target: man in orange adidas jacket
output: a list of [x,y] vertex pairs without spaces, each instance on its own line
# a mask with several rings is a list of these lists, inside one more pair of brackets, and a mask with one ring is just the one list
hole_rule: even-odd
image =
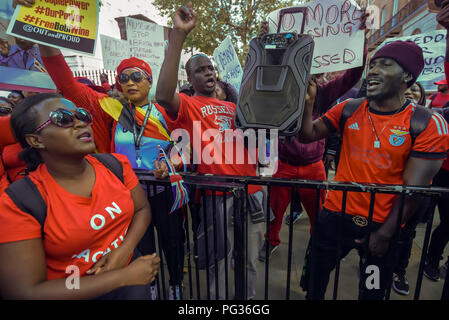
[[[335,180],[340,181],[418,186],[429,186],[433,177],[439,170],[449,148],[449,128],[443,117],[437,114],[429,115],[430,119],[425,129],[412,141],[410,133],[410,119],[416,108],[416,103],[405,99],[404,93],[416,80],[422,71],[424,64],[422,51],[420,47],[411,42],[396,41],[379,49],[370,61],[367,79],[367,98],[346,121],[342,133],[342,147],[339,164]],[[390,194],[376,194],[374,204],[373,221],[370,228],[369,243],[365,243],[368,235],[368,216],[370,204],[370,194],[362,192],[348,192],[344,218],[342,223],[341,258],[345,257],[352,249],[357,248],[362,257],[361,262],[359,294],[360,299],[383,299],[388,285],[391,281],[391,259],[392,249],[391,241],[395,232],[399,215],[400,200],[398,196]],[[343,192],[331,190],[328,194],[322,210],[319,215],[314,234],[316,245],[311,249],[314,262],[313,279],[307,269],[303,281],[309,299],[324,299],[330,273],[336,264],[338,236],[338,218],[341,213]],[[334,131],[340,131],[340,121],[345,102],[337,105],[319,119],[312,121],[312,108],[316,87],[311,83],[300,136],[300,140],[305,143],[324,138]],[[403,224],[413,215],[417,199],[412,196],[405,202],[402,218]],[[367,287],[366,280],[372,273],[367,267],[378,267],[380,277],[379,286]]]

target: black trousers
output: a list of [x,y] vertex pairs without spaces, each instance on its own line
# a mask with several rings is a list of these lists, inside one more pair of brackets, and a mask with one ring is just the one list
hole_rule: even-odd
[[[440,219],[440,224],[433,232],[430,243],[428,253],[428,259],[431,264],[438,265],[440,259],[442,259],[442,255],[445,247],[449,241],[449,196],[442,196],[438,198],[437,203],[439,211]],[[433,186],[449,188],[449,171],[442,169],[441,168],[435,177],[433,182]]]
[[413,216],[409,220],[401,230],[399,237],[397,251],[396,262],[394,270],[395,274],[406,275],[406,269],[408,266],[414,239],[416,235],[416,228],[418,224],[422,221],[424,217],[428,217],[430,215],[430,211],[434,209],[434,204],[432,204],[432,199],[429,197],[423,197],[418,208]]
[[183,219],[181,209],[169,214],[173,201],[172,196],[170,188],[149,198],[149,202],[151,207],[152,217],[151,223],[139,244],[138,248],[143,255],[147,255],[156,252],[154,227],[156,227],[159,246],[162,250],[169,273],[170,278],[169,281],[170,285],[178,285],[182,283],[183,276],[184,254],[184,244],[185,238],[184,234]]
[[[340,214],[323,209],[319,214],[311,239],[314,243],[313,248],[310,241],[307,250],[304,269],[301,281],[301,285],[307,293],[306,298],[309,300],[324,300],[326,289],[328,284],[331,271],[336,267],[337,259],[340,260],[346,256],[352,249],[357,249],[360,256],[360,262],[359,299],[364,300],[382,300],[385,296],[387,286],[391,281],[391,276],[394,258],[391,244],[388,252],[384,257],[378,258],[370,255],[367,245],[359,245],[353,240],[365,238],[368,232],[368,228],[357,225],[354,221],[352,215],[345,215],[342,220]],[[382,225],[379,223],[372,222],[371,228],[371,232],[376,230]],[[340,248],[340,254],[338,254],[338,230],[341,229]],[[358,275],[354,275],[355,280]]]

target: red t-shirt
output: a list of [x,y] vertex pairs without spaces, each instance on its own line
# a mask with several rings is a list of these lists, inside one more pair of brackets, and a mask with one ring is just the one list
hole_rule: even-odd
[[112,89],[112,88],[108,82],[104,82],[100,85],[107,91],[111,91]]
[[[90,156],[85,157],[95,169],[96,178],[91,197],[83,197],[69,193],[58,184],[49,173],[45,164],[40,165],[37,170],[30,173],[30,177],[40,191],[48,208],[44,229],[43,245],[45,250],[47,267],[47,276],[48,280],[67,277],[66,268],[70,265],[75,265],[79,267],[81,277],[90,268],[105,254],[116,248],[121,244],[134,215],[134,205],[130,192],[138,184],[138,180],[126,156],[114,154],[123,165],[124,184],[108,169],[96,159]],[[0,243],[4,243],[38,238],[42,237],[40,224],[29,214],[21,211],[12,201],[7,194],[3,193],[0,197]]]
[[429,106],[431,108],[442,108],[448,101],[449,103],[449,94],[442,94],[441,92],[437,92],[431,102]]
[[0,194],[8,187],[9,183],[9,181],[7,179],[5,172],[4,167],[2,163],[0,163]]
[[[237,134],[234,138],[231,130],[235,129],[234,119],[236,107],[234,103],[219,100],[215,98],[200,96],[189,97],[183,93],[179,94],[180,104],[177,119],[173,121],[164,111],[164,117],[171,133],[177,135],[173,131],[178,128],[185,129],[189,135],[190,143],[193,153],[193,158],[190,162],[198,165],[198,172],[205,174],[247,176],[256,176],[257,151],[254,147],[250,153],[244,146],[243,137]],[[261,190],[261,186],[249,186],[248,192],[253,193]]]
[[[443,94],[439,92],[435,93],[437,94],[432,95],[431,100],[432,100],[430,104],[429,103],[429,108],[442,108],[448,101],[449,103],[449,94]],[[449,63],[445,61],[444,63],[444,67],[446,79],[449,79]]]
[[[449,130],[448,125],[441,115],[434,114],[425,130],[416,138],[413,147],[409,133],[411,116],[415,107],[415,103],[408,103],[398,114],[381,114],[372,110],[368,111],[367,99],[346,121],[343,133],[340,160],[335,179],[336,181],[366,183],[393,184],[402,185],[404,168],[409,157],[414,157],[430,159],[445,159],[449,146]],[[368,217],[370,198],[370,194],[362,192],[348,192],[347,196],[346,213]],[[375,201],[373,220],[382,223],[388,215],[396,195],[386,194],[376,194]],[[339,130],[339,124],[342,111],[346,102],[342,102],[331,109],[321,118],[331,130]],[[340,212],[342,203],[342,191],[329,191],[325,202],[324,207],[332,211]],[[372,122],[379,137],[380,145],[379,149],[374,147],[375,136],[368,114],[371,116]]]
[[3,160],[4,166],[4,170],[0,179],[0,193],[10,184],[6,176],[6,171],[13,182],[25,176],[25,172],[26,164],[19,159],[19,154],[22,149],[19,143],[15,141],[11,128],[10,121],[10,116],[5,117],[0,117],[0,150]]

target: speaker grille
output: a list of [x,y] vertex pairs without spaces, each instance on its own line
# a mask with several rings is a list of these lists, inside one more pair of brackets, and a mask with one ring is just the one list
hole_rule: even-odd
[[[296,82],[292,71],[289,66],[261,66],[259,72],[254,72],[241,90],[240,95],[242,98],[239,105],[242,111],[243,116],[247,123],[255,125],[258,124],[268,125],[277,127],[288,121],[291,116],[297,111],[299,103],[300,89]],[[256,87],[262,87],[270,90],[256,90]],[[262,83],[257,84],[258,76]]]

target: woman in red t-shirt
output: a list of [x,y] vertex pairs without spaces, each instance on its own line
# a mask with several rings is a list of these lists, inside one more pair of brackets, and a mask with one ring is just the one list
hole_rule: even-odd
[[25,163],[19,159],[18,154],[22,149],[20,145],[15,140],[12,133],[10,126],[10,116],[5,117],[0,117],[0,151],[1,163],[4,169],[1,173],[0,184],[0,194],[8,187],[10,183],[19,179],[25,176]]
[[132,295],[133,299],[150,297],[150,291],[146,285],[155,279],[159,265],[159,259],[155,254],[137,258],[136,246],[143,235],[151,219],[149,204],[128,160],[123,155],[114,155],[123,166],[123,182],[95,158],[89,155],[95,148],[91,126],[92,118],[86,110],[78,108],[71,102],[53,94],[39,94],[26,99],[14,111],[11,118],[11,126],[16,137],[23,148],[21,155],[30,171],[29,177],[36,186],[47,206],[47,213],[43,229],[34,217],[20,210],[6,192],[0,196],[0,283],[0,296],[9,299],[89,299],[102,297],[127,299]]

